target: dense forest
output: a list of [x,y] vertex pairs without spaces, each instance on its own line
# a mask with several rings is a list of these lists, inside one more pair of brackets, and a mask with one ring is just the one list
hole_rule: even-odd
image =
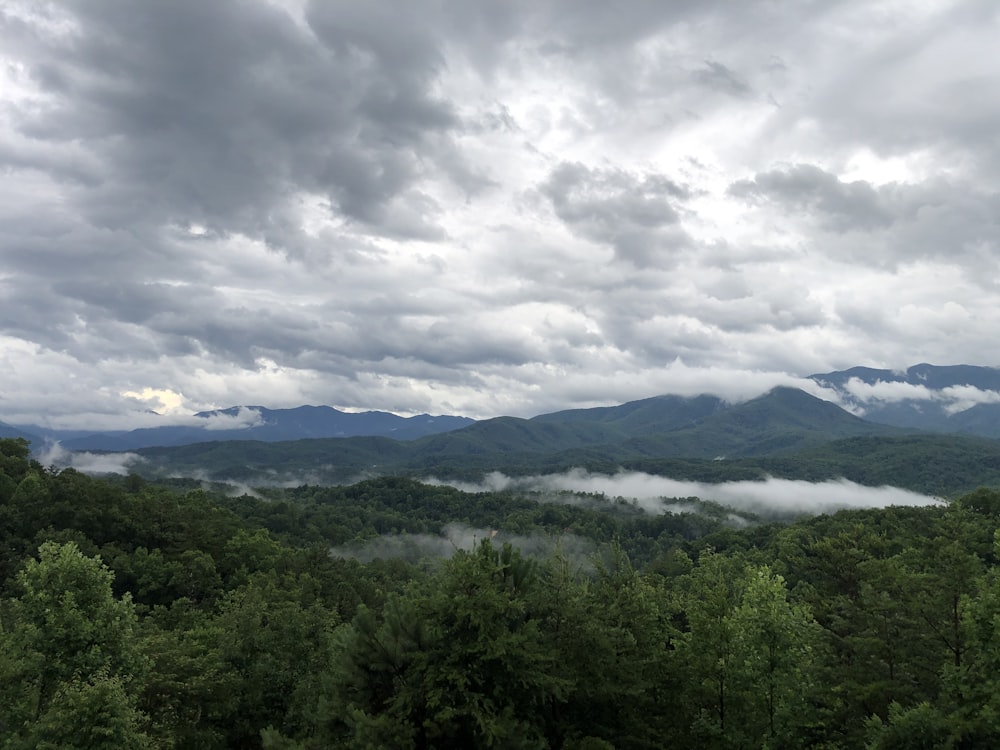
[[187,481],[151,482],[136,475],[99,479],[37,463],[23,439],[0,443],[0,748],[694,748],[984,748],[1000,746],[1000,585],[996,534],[1000,513],[1000,491],[983,488],[936,506],[855,511],[768,522],[689,498],[656,515],[618,498],[469,493],[390,476],[346,486],[266,489],[237,497]]

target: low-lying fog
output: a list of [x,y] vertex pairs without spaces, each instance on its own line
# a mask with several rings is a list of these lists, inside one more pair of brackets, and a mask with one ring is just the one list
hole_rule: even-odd
[[[597,507],[602,503],[594,495],[603,495],[605,499],[624,499],[651,513],[701,512],[699,506],[684,498],[697,498],[731,508],[734,512],[726,520],[736,527],[748,522],[740,513],[771,517],[790,517],[834,512],[843,509],[875,508],[893,505],[926,506],[941,503],[941,499],[894,487],[868,487],[842,479],[815,483],[804,481],[769,478],[762,481],[743,481],[714,484],[678,480],[636,472],[622,472],[612,475],[594,474],[578,469],[561,474],[513,478],[499,473],[491,473],[479,484],[430,478],[423,479],[426,483],[453,487],[466,492],[514,491],[532,495],[540,502],[581,503]],[[429,556],[449,556],[457,549],[471,549],[476,540],[496,535],[500,541],[509,541],[527,554],[549,553],[557,542],[571,559],[581,560],[596,547],[590,541],[568,534],[555,539],[540,534],[529,536],[508,535],[488,529],[475,529],[458,524],[449,524],[440,535],[384,535],[357,545],[332,549],[331,554],[367,561],[375,558],[401,557],[413,560]]]
[[581,469],[574,469],[564,473],[521,477],[510,477],[497,472],[491,473],[479,484],[429,478],[422,480],[428,483],[450,486],[469,492],[498,491],[518,491],[534,493],[598,493],[613,498],[632,500],[648,511],[656,514],[673,510],[663,499],[697,497],[739,510],[768,516],[830,513],[841,509],[886,507],[892,505],[923,506],[941,503],[941,499],[894,487],[869,487],[843,479],[814,482],[771,478],[761,481],[738,481],[715,484],[680,480],[638,472],[621,472],[611,475],[590,473]]
[[[498,472],[489,473],[480,484],[429,477],[421,480],[428,484],[450,486],[465,492],[521,491],[541,502],[600,504],[600,495],[606,500],[623,500],[650,513],[700,512],[691,497],[730,508],[729,522],[739,527],[749,522],[740,513],[776,519],[830,513],[843,509],[879,508],[889,506],[928,506],[944,502],[938,498],[891,486],[869,487],[843,479],[814,482],[773,478],[757,481],[731,481],[717,484],[673,479],[639,472],[596,474],[580,468],[557,474],[511,477]],[[426,556],[449,556],[457,549],[470,549],[477,540],[496,535],[499,541],[508,541],[529,553],[550,553],[557,540],[538,535],[525,537],[449,523],[438,536],[420,534],[378,537],[362,544],[331,550],[332,554],[366,560],[382,557],[401,557],[415,560]],[[38,458],[43,464],[69,466],[89,474],[125,473],[143,459],[131,453],[104,454],[66,451],[56,444]],[[293,487],[302,484],[322,484],[317,477],[274,477],[251,482],[255,485]],[[593,548],[591,542],[565,534],[557,541],[571,557],[581,557]],[[256,495],[252,486],[232,486],[233,493]]]

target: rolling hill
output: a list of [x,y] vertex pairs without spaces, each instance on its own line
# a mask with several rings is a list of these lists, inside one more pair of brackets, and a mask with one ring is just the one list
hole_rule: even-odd
[[463,475],[495,470],[523,473],[568,464],[606,467],[643,459],[682,458],[704,460],[783,455],[848,437],[905,435],[907,431],[862,420],[832,404],[795,389],[778,388],[754,400],[732,406],[711,397],[650,399],[605,409],[571,410],[529,419],[504,417],[478,422],[460,429],[407,442],[381,438],[316,439],[273,443],[238,441],[203,443],[177,447],[148,448],[137,451],[147,462],[138,471],[204,476],[223,481],[293,481],[299,475],[303,482],[342,481],[369,474]]
[[193,424],[169,425],[123,431],[85,432],[52,430],[27,425],[22,431],[52,441],[59,441],[64,449],[75,451],[128,451],[157,446],[180,446],[189,444],[232,440],[274,442],[314,438],[369,436],[391,437],[397,440],[410,440],[459,428],[474,423],[472,419],[459,416],[434,416],[427,414],[405,417],[383,411],[345,412],[326,406],[307,406],[288,409],[271,409],[261,406],[239,406],[194,414]]

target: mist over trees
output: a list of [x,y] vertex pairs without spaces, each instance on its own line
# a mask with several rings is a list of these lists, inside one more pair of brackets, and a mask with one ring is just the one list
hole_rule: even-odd
[[[477,748],[807,748],[989,747],[997,744],[999,599],[996,534],[1000,517],[1000,492],[983,488],[942,505],[841,511],[780,524],[754,521],[735,529],[724,514],[689,502],[690,512],[651,515],[632,504],[595,496],[590,504],[541,503],[513,492],[467,492],[393,477],[342,487],[304,487],[233,498],[182,482],[159,486],[136,476],[98,479],[32,461],[24,441],[2,440],[0,455],[0,747],[7,748]],[[372,557],[369,562],[331,554],[331,549],[388,535],[437,535],[457,521],[485,533],[442,558]],[[510,544],[515,539],[547,538],[549,545]]]

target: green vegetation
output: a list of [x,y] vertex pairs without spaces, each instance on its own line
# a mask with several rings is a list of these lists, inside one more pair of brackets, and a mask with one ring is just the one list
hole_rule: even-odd
[[[682,446],[669,448],[667,437],[635,439],[621,444],[536,452],[499,450],[493,444],[482,443],[476,453],[468,446],[469,435],[462,437],[463,453],[426,453],[420,440],[405,444],[382,438],[361,438],[264,443],[234,441],[139,451],[148,461],[133,468],[151,479],[169,475],[203,476],[213,481],[264,484],[289,481],[316,484],[333,484],[386,475],[447,478],[479,482],[493,470],[513,476],[555,473],[580,468],[597,473],[613,473],[622,468],[686,480],[717,482],[762,479],[769,476],[814,481],[842,478],[870,486],[891,485],[931,495],[951,497],[985,486],[1000,485],[1000,442],[984,438],[938,434],[863,436],[835,439],[792,440],[796,447],[790,450],[785,441],[795,431],[781,430],[760,432],[757,438],[747,437],[744,442],[772,448],[772,452],[741,450],[708,458],[688,456]],[[724,446],[715,442],[697,453],[710,454]],[[434,439],[454,439],[461,431]],[[732,449],[735,438],[726,438],[726,444]]]
[[[685,513],[652,515],[627,502],[601,496],[533,498],[515,493],[468,493],[398,477],[377,478],[344,487],[303,486],[231,498],[184,481],[160,485],[136,476],[105,480],[39,466],[22,440],[0,440],[0,723],[0,748],[609,748],[804,748],[995,747],[1000,741],[1000,636],[999,491],[982,488],[941,506],[854,511],[768,524],[744,516],[745,529],[731,527],[727,510],[688,499]],[[419,540],[440,539],[459,523],[479,539],[442,557],[421,557]],[[377,549],[389,539],[410,539],[412,558],[378,557]],[[845,442],[842,461],[873,449]],[[692,473],[732,462],[687,463]],[[368,563],[351,555],[363,547]]]
[[477,481],[494,470],[513,476],[554,473],[576,468],[612,474],[620,468],[707,482],[760,479],[770,476],[811,481],[844,478],[867,486],[889,484],[927,494],[952,497],[985,485],[1000,484],[1000,441],[960,435],[919,433],[864,421],[832,405],[794,389],[779,388],[757,399],[729,408],[713,397],[659,397],[613,407],[566,411],[525,420],[506,417],[480,422],[460,430],[407,442],[375,437],[279,442],[232,441],[140,450],[144,461],[133,468],[147,477],[196,476],[219,482],[254,484],[302,483],[319,484],[352,483],[367,477],[388,476],[433,477]]

